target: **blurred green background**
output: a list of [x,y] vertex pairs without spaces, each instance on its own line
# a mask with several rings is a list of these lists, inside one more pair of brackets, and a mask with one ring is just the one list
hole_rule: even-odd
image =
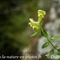
[[28,24],[29,20],[29,18],[32,18],[30,17],[34,18],[35,21],[37,18],[37,11],[38,9],[42,9],[48,12],[51,5],[50,2],[51,4],[52,0],[44,0],[46,1],[42,0],[0,0],[0,55],[3,55],[1,54],[6,55],[22,55],[21,51],[27,46],[28,46],[30,42],[32,39],[30,36],[33,32],[31,28],[30,28]]

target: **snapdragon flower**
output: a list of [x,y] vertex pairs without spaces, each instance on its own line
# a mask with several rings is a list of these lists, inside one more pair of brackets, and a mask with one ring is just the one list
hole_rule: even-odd
[[46,13],[46,12],[42,10],[38,10],[38,21],[34,21],[31,17],[29,20],[30,20],[29,25],[34,29],[39,29],[40,28],[40,24],[43,17],[44,19],[44,17]]
[[36,28],[34,29],[39,29],[39,22],[34,21],[31,17],[29,20],[30,20],[29,24],[33,29]]

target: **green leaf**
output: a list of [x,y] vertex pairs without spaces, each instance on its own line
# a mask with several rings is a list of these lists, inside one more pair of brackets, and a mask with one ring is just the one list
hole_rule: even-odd
[[48,38],[49,36],[46,31],[42,30],[41,29],[41,33],[44,37]]
[[51,58],[56,59],[60,59],[60,54],[55,54],[51,56]]
[[50,56],[53,52],[54,54],[54,49],[52,49],[52,50],[45,55],[46,56]]
[[[56,44],[54,44],[54,47],[57,48],[59,46]],[[53,46],[52,45],[52,47],[53,47]]]
[[59,47],[58,52],[60,52],[60,48]]
[[40,32],[35,32],[35,33],[31,35],[31,37],[35,36]]
[[51,43],[47,42],[43,44],[42,47],[43,48],[47,47],[47,46]]
[[56,39],[60,38],[60,35],[58,36],[51,37],[52,40],[56,40]]

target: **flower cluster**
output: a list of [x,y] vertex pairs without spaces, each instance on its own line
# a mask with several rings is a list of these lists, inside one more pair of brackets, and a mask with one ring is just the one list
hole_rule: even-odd
[[31,17],[29,20],[30,20],[29,24],[33,29],[37,29],[38,30],[39,29],[39,25],[41,21],[44,17],[46,13],[46,12],[42,10],[38,10],[38,21],[34,21]]

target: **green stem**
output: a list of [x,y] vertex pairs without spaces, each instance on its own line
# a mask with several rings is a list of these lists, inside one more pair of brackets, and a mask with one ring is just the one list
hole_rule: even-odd
[[[58,50],[53,44],[51,41],[51,40],[50,36],[46,33],[45,33],[43,29],[41,27],[41,31],[45,34],[47,35],[43,37],[45,37],[46,38],[47,38],[47,39],[53,47],[54,49],[58,51]],[[47,37],[46,37],[46,36],[47,36]]]
[[58,50],[53,44],[50,40],[50,39],[47,38],[47,39],[53,47],[54,49],[58,51]]

